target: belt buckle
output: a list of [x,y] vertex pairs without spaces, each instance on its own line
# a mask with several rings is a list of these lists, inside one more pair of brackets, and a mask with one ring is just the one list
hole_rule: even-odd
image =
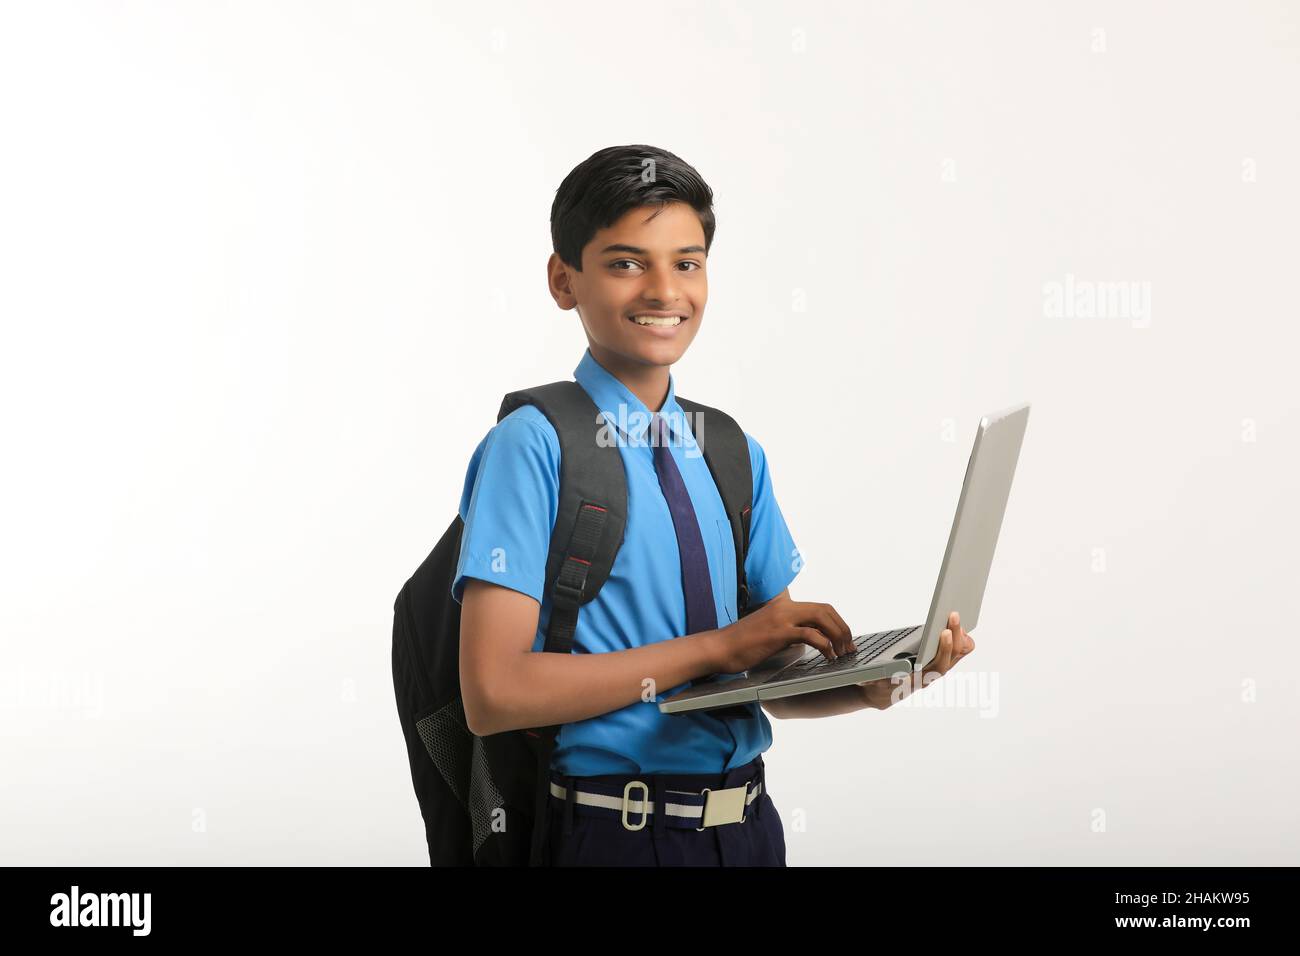
[[[643,829],[646,824],[649,812],[648,806],[649,802],[650,788],[644,781],[636,780],[631,780],[625,785],[622,808],[622,824],[625,829],[632,831]],[[643,789],[641,819],[636,826],[632,826],[628,820],[630,796],[631,790],[635,785]]]
[[741,823],[745,822],[749,786],[748,782],[741,786],[718,790],[706,788],[702,791],[705,801],[702,817],[702,826],[696,828],[697,832],[712,826],[734,823]]

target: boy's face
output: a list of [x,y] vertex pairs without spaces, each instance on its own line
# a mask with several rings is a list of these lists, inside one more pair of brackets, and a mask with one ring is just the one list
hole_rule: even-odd
[[[674,202],[662,207],[646,205],[629,211],[611,226],[598,232],[582,251],[582,272],[573,271],[553,253],[548,268],[552,294],[562,309],[577,308],[594,358],[611,371],[634,370],[638,366],[670,366],[678,361],[697,334],[707,298],[705,235],[697,214],[687,203]],[[677,325],[638,325],[632,316],[646,313],[669,313],[682,316]]]

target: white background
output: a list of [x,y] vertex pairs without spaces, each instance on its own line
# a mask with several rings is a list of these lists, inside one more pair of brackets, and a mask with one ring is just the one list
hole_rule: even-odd
[[[0,448],[0,634],[0,861],[43,864],[428,863],[390,681],[392,598],[454,515],[469,458],[508,390],[570,376],[586,344],[575,312],[559,312],[545,289],[549,207],[563,175],[602,146],[647,142],[692,162],[715,191],[718,229],[709,264],[711,299],[697,340],[674,372],[680,394],[727,409],[766,447],[778,499],[807,562],[792,596],[834,604],[857,633],[919,622],[928,606],[976,424],[981,414],[1026,399],[1034,406],[972,654],[920,701],[818,721],[775,721],[767,781],[787,826],[789,864],[1300,864],[1295,501],[1300,405],[1296,394],[1300,13],[1285,3],[662,3],[63,3],[6,3],[0,16]],[[1048,316],[1043,287],[1074,280],[1150,283],[1150,321]],[[987,704],[943,700],[958,685]]]

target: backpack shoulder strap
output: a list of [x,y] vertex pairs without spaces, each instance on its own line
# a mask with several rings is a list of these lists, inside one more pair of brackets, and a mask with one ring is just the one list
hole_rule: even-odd
[[[543,651],[570,654],[580,606],[592,600],[606,581],[623,538],[627,517],[627,481],[618,444],[607,440],[604,417],[582,387],[576,381],[560,381],[505,394],[498,415],[498,421],[525,403],[537,406],[557,432],[561,455],[557,512],[548,553],[544,593],[550,592],[552,607]],[[547,858],[547,814],[550,792],[549,764],[560,734],[559,724],[522,731],[537,760],[536,786],[529,865],[541,865]]]
[[749,594],[745,574],[753,491],[753,480],[748,441],[742,429],[734,419],[720,410],[677,396],[677,402],[688,414],[690,426],[696,442],[701,448],[723,502],[732,528],[736,554],[738,591],[737,600],[738,615],[744,617],[748,612]]
[[552,608],[544,651],[570,654],[580,606],[594,598],[608,577],[623,538],[627,517],[627,483],[621,456],[615,443],[603,440],[605,422],[594,402],[576,381],[559,381],[506,394],[497,415],[499,421],[525,403],[536,406],[554,427],[559,440],[561,456],[558,507],[547,561],[545,590],[551,594]]

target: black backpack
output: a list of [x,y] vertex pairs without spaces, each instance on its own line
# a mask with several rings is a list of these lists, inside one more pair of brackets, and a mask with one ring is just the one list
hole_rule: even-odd
[[[397,595],[394,607],[392,662],[397,709],[406,742],[413,782],[424,823],[431,865],[548,865],[546,842],[550,763],[560,726],[515,730],[479,737],[467,728],[459,686],[460,606],[449,593],[458,562],[463,523],[458,513],[434,548]],[[574,381],[561,381],[506,394],[497,415],[498,422],[519,406],[530,403],[544,413],[558,435],[561,452],[559,499],[544,582],[553,603],[543,652],[570,654],[580,606],[594,598],[607,578],[622,540],[627,517],[627,484],[619,448],[595,440],[599,410],[583,388]],[[738,617],[749,612],[745,570],[752,493],[752,474],[747,441],[738,423],[721,411],[678,397],[717,486],[731,524],[737,557]],[[751,713],[742,706],[703,712],[719,719]]]

